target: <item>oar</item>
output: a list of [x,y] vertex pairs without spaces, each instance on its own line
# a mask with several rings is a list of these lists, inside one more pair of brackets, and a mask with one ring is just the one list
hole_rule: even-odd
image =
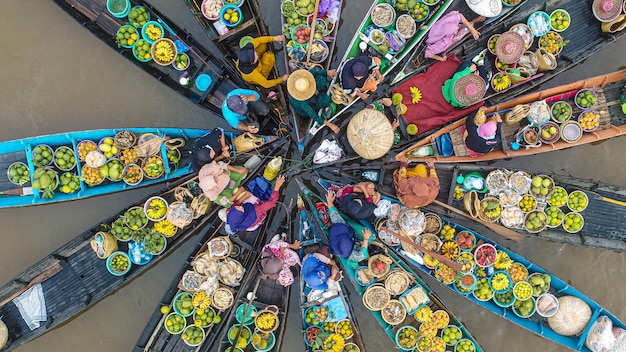
[[407,243],[411,247],[431,256],[441,262],[445,264],[455,270],[459,271],[463,268],[460,264],[442,255],[435,252],[430,251],[426,249],[422,246],[416,243],[407,236],[393,231],[386,227],[382,226],[381,225],[381,229],[384,230]]
[[0,308],[6,304],[26,291],[35,285],[43,282],[50,278],[62,270],[63,268],[60,263],[57,262],[55,265],[47,269],[43,272],[31,280],[29,284],[15,292],[0,302]]
[[33,195],[33,188],[31,187],[21,187],[23,188],[18,188],[6,190],[4,191],[0,191],[0,195],[18,195],[20,196]]
[[320,0],[316,0],[314,10],[313,16],[311,24],[311,29],[310,36],[306,51],[306,63],[309,63],[310,60],[311,48],[314,38],[315,31],[318,12],[319,8],[319,4]]
[[254,301],[256,297],[256,293],[260,283],[261,279],[261,275],[260,274],[257,278],[254,289],[252,291],[247,304],[246,309],[243,314],[241,323],[236,336],[231,345],[231,348],[233,348],[237,345],[237,341],[238,341],[244,328],[246,319],[249,311],[252,306],[252,302]]
[[433,203],[442,207],[455,213],[463,216],[471,220],[479,223],[500,235],[507,238],[517,242],[521,242],[524,238],[524,235],[500,225],[481,220],[481,219],[471,217],[470,215],[460,210],[438,200],[434,200]]

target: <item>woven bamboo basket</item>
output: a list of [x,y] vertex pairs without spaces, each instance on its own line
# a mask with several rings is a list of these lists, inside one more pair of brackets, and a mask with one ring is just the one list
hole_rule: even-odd
[[386,116],[381,112],[377,110],[367,108],[358,112],[350,121],[347,128],[346,133],[350,145],[357,154],[366,159],[371,160],[377,159],[387,154],[393,145],[394,135],[391,124]]
[[[211,306],[219,310],[224,310],[230,308],[234,303],[234,292],[232,289],[225,287],[220,287],[214,291],[211,297]],[[229,302],[227,303],[221,302],[221,298],[219,297],[223,297]],[[220,299],[219,302],[216,298]]]
[[179,228],[183,228],[188,225],[193,221],[193,210],[188,207],[182,202],[177,201],[171,203],[168,207],[167,216],[167,220]]
[[[484,210],[483,210],[481,205],[484,202],[494,201],[499,203],[498,199],[494,197],[485,197],[484,199],[480,201],[476,201],[475,204],[476,209],[475,209],[479,219],[489,222],[493,223],[500,219],[500,214],[499,212],[497,216],[488,216]],[[501,203],[498,207],[502,208]]]
[[372,284],[364,293],[363,298],[363,302],[366,307],[372,311],[379,311],[383,309],[387,305],[390,300],[391,296],[389,292],[385,288],[382,284]]
[[[382,254],[378,254],[369,258],[368,263],[368,267],[374,277],[378,278],[386,276],[389,272],[392,261],[388,256]],[[382,272],[378,272],[374,270],[372,270],[372,266],[374,262],[379,261],[384,263],[385,264],[384,268]]]

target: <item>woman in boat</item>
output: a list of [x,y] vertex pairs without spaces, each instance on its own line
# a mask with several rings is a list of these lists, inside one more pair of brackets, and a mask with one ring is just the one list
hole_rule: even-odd
[[450,104],[456,108],[464,108],[475,104],[481,101],[485,95],[487,86],[491,77],[491,73],[485,65],[480,66],[471,61],[463,61],[459,67],[451,78],[446,80],[442,88],[442,93],[445,100]]
[[239,231],[254,231],[260,226],[270,210],[276,206],[279,196],[279,190],[285,181],[285,177],[281,175],[277,177],[274,187],[270,197],[267,201],[263,202],[251,196],[247,199],[243,201],[237,201],[229,208],[222,209],[217,213],[226,224],[225,228],[229,233],[233,234]]
[[348,96],[353,97],[357,96],[364,100],[369,98],[369,92],[374,92],[377,88],[378,84],[383,81],[383,76],[378,69],[381,62],[380,58],[374,58],[367,56],[359,56],[346,62],[340,70],[339,76],[341,87]]
[[335,186],[331,186],[329,191],[335,195],[338,201],[338,208],[345,214],[355,220],[360,220],[364,219],[369,220],[373,220],[377,206],[381,198],[380,193],[376,191],[373,183],[369,182],[364,182],[353,186],[349,185],[341,187]]
[[463,135],[464,137],[466,147],[475,153],[480,154],[485,154],[493,150],[495,146],[500,145],[502,119],[500,115],[496,112],[482,124],[478,125],[475,118],[477,113],[475,112],[466,119],[465,131]]
[[439,61],[445,61],[447,58],[446,51],[463,39],[469,32],[476,41],[481,34],[473,27],[476,23],[485,21],[485,17],[481,16],[474,19],[470,22],[458,11],[452,11],[435,22],[429,31],[425,53],[425,58],[432,58]]
[[268,43],[275,42],[285,42],[285,35],[280,35],[276,36],[263,36],[254,38],[244,45],[239,54],[235,65],[245,81],[251,84],[261,86],[265,88],[271,88],[280,84],[287,80],[289,75],[287,74],[275,79],[268,79],[276,61],[275,56],[268,47]]
[[359,262],[369,258],[368,248],[369,240],[371,236],[371,231],[364,227],[361,233],[363,240],[359,241],[355,239],[356,234],[353,228],[347,224],[335,206],[334,207],[335,195],[333,191],[328,191],[326,195],[329,217],[331,222],[331,226],[329,230],[329,244],[331,253],[333,253],[354,262]]
[[402,161],[400,169],[394,171],[394,181],[397,195],[400,201],[407,207],[414,208],[426,206],[434,201],[439,192],[440,186],[439,180],[436,173],[433,160],[428,160],[425,165],[419,164],[412,169],[408,169],[408,164]]
[[222,128],[216,128],[199,138],[195,141],[192,147],[192,169],[197,173],[201,168],[201,167],[213,161],[219,161],[230,156],[230,146],[226,143],[226,139]]
[[243,194],[244,190],[239,187],[242,181],[246,177],[248,171],[245,167],[239,166],[232,166],[222,162],[213,161],[203,166],[199,172],[199,186],[207,197],[213,202],[223,207],[228,207]]
[[285,241],[286,235],[284,232],[281,236],[275,235],[271,242],[262,248],[260,263],[263,274],[277,281],[285,287],[290,286],[294,281],[294,277],[298,274],[297,265],[301,265],[300,259],[298,255],[295,251],[301,248],[300,241],[296,240],[294,243],[290,244]]
[[342,276],[336,263],[329,251],[328,246],[322,246],[304,257],[302,261],[302,276],[307,285],[316,290],[326,291],[335,286],[337,281],[341,280]]
[[289,102],[296,114],[307,117],[317,122],[330,128],[334,133],[338,133],[340,130],[338,126],[320,116],[319,111],[329,106],[331,102],[330,96],[326,93],[329,81],[337,75],[337,71],[333,70],[314,69],[310,70],[301,69],[292,73],[287,80],[287,86],[289,94]]
[[259,129],[258,117],[265,117],[269,114],[270,110],[269,106],[264,102],[260,101],[260,94],[253,90],[237,88],[228,93],[222,105],[222,114],[232,128],[253,133],[257,133]]

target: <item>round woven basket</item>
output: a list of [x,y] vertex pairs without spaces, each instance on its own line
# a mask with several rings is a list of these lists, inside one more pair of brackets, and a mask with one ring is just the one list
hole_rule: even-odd
[[[384,277],[390,270],[390,264],[391,260],[390,258],[386,256],[381,254],[377,254],[369,258],[368,263],[368,268],[369,268],[371,272],[373,277]],[[374,270],[372,270],[372,266],[375,261],[376,261],[379,260],[384,263],[385,263],[385,267],[383,271],[383,272],[376,274]]]
[[476,211],[479,218],[484,221],[491,222],[495,222],[500,219],[500,215],[499,215],[495,217],[494,216],[490,217],[486,215],[482,208],[480,204],[485,201],[495,201],[499,202],[498,198],[492,197],[485,197],[482,201],[478,202],[475,203],[477,207]]
[[478,217],[474,203],[479,200],[478,199],[478,195],[476,191],[475,190],[471,190],[465,194],[463,201],[465,210],[474,218]]
[[[406,274],[406,273],[400,270],[395,270],[390,272],[386,279],[384,283],[385,287],[390,294],[396,296],[402,294],[409,287],[410,283],[409,277]],[[399,282],[405,282],[394,289],[392,286],[394,281],[399,281],[397,280],[402,280]]]
[[[172,64],[175,60],[177,55],[177,49],[175,44],[171,39],[167,38],[161,38],[153,42],[151,49],[151,54],[153,59],[156,64],[163,66],[168,66]],[[162,42],[167,42],[170,46],[173,53],[173,55],[171,59],[167,61],[162,61],[155,56],[155,52],[157,45]]]
[[576,143],[583,136],[583,132],[582,128],[578,122],[573,120],[569,120],[561,124],[560,137],[562,140],[568,143]]
[[440,216],[434,213],[426,213],[424,214],[425,220],[425,227],[424,232],[429,233],[436,234],[440,232],[442,228],[443,225]]
[[357,154],[366,159],[370,160],[377,159],[387,154],[393,145],[394,133],[391,124],[388,119],[382,112],[372,109],[363,109],[354,116],[349,122],[346,133],[348,138],[348,142]]
[[[220,287],[214,291],[211,297],[211,306],[219,310],[224,310],[229,308],[233,305],[234,301],[234,295],[233,290],[230,289],[225,287]],[[229,299],[229,303],[225,304],[226,305],[221,305],[221,302],[216,302],[216,298],[221,296],[228,297],[226,296],[230,297]]]
[[[391,325],[397,325],[404,321],[407,314],[406,310],[402,304],[397,300],[394,299],[389,301],[385,307],[381,310],[381,315],[384,321]],[[393,317],[390,313],[399,309],[399,314]]]
[[[416,209],[405,208],[400,211],[398,218],[399,229],[402,234],[415,238],[423,232],[426,224],[424,214],[420,210]],[[412,226],[410,228],[406,225],[411,222]]]
[[189,208],[182,202],[177,201],[171,203],[168,207],[167,216],[167,220],[179,228],[183,228],[188,225],[193,221],[193,210]]
[[366,307],[372,311],[379,311],[383,309],[389,302],[391,297],[389,292],[385,288],[382,284],[374,284],[369,287],[364,293],[363,298],[363,302]]
[[135,133],[129,130],[122,130],[124,131],[117,132],[114,137],[114,143],[120,150],[122,149],[126,149],[134,146],[137,142],[137,137]]

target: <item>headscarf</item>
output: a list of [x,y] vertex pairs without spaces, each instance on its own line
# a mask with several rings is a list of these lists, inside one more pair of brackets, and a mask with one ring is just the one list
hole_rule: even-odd
[[344,258],[348,258],[352,252],[354,243],[354,230],[346,224],[340,223],[334,223],[331,227],[329,231],[330,236],[329,241],[329,246],[331,253],[334,253]]
[[247,203],[242,204],[244,211],[242,212],[233,207],[228,211],[227,218],[227,223],[230,227],[233,232],[242,231],[246,231],[256,221],[257,217],[256,211],[253,204]]
[[251,73],[258,65],[258,62],[254,63],[255,59],[255,55],[254,46],[252,43],[247,43],[241,50],[238,55],[238,67],[242,73],[247,74]]
[[311,288],[319,290],[326,290],[328,287],[327,282],[330,276],[331,272],[330,267],[326,264],[321,261],[313,255],[309,254],[305,258],[302,264],[302,273],[304,281],[308,284]]
[[[369,74],[369,66],[372,62],[372,58],[365,56],[359,56],[352,59],[347,62],[342,70],[340,75],[341,85],[343,89],[351,89],[360,88],[364,85],[368,78]],[[357,80],[354,76],[361,76],[362,70],[362,66],[365,66],[366,71],[361,79]]]
[[492,121],[489,121],[479,126],[477,130],[479,136],[483,138],[484,139],[493,139],[495,136],[497,131],[497,127],[496,123]]

